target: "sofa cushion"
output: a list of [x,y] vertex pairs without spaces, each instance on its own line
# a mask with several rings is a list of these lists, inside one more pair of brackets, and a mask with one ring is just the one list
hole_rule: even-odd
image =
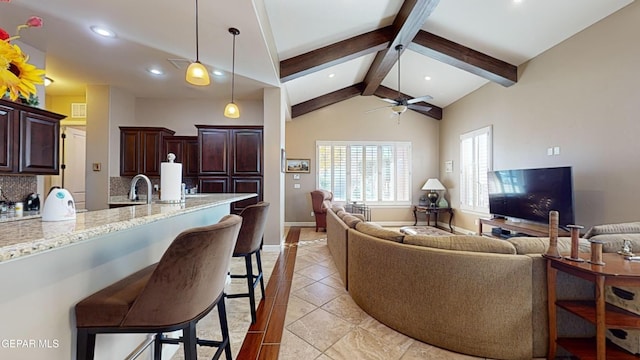
[[358,222],[355,227],[355,229],[365,234],[383,239],[392,241],[397,242],[403,242],[404,234],[397,231],[386,229],[379,225],[374,223],[368,222]]
[[406,235],[404,239],[404,243],[414,245],[450,250],[493,253],[508,254],[516,254],[516,248],[510,243],[503,240],[473,235],[430,236],[428,235]]
[[342,221],[348,226],[351,228],[355,228],[357,223],[364,221],[360,218],[358,218],[358,217],[348,213],[346,213],[346,215],[342,217]]
[[640,222],[630,222],[626,223],[611,224],[601,225],[596,225],[590,228],[586,234],[585,234],[584,238],[589,239],[594,236],[598,235],[607,234],[631,234],[636,233],[640,234]]
[[333,204],[331,209],[333,209],[331,210],[337,214],[340,211],[345,211],[345,210],[344,206],[337,204]]
[[603,241],[603,253],[614,253],[622,249],[624,240],[631,240],[631,251],[635,253],[640,253],[640,234],[632,233],[625,233],[621,234],[603,234],[592,236],[589,241]]
[[[545,254],[549,246],[549,237],[513,237],[506,240],[514,246],[517,254]],[[561,254],[570,254],[571,250],[571,237],[558,237],[558,252]],[[590,252],[590,244],[588,240],[584,239],[579,239],[579,252],[588,253]]]

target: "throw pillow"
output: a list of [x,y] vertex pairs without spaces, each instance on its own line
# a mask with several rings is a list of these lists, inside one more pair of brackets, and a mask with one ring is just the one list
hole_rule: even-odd
[[426,235],[406,235],[404,239],[404,243],[413,245],[429,247],[450,250],[477,252],[495,253],[504,254],[516,254],[516,248],[511,244],[503,240],[473,235],[432,236]]
[[351,228],[355,228],[357,223],[362,222],[362,219],[359,218],[351,214],[347,213],[342,219],[342,220],[347,226]]
[[608,234],[627,234],[640,233],[640,222],[629,222],[627,223],[612,224],[600,225],[596,225],[590,228],[586,234],[585,234],[584,238],[588,239],[592,237],[597,235]]
[[588,240],[597,241],[603,241],[603,253],[614,253],[622,249],[625,240],[631,240],[631,251],[637,255],[640,251],[640,233],[625,233],[621,234],[602,234],[593,236]]
[[392,241],[397,242],[403,242],[404,234],[397,231],[386,229],[377,224],[368,222],[357,222],[355,229],[365,234],[383,239]]

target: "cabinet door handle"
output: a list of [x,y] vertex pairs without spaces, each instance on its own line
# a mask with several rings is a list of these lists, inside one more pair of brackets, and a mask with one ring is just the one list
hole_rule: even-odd
[[626,331],[619,329],[608,329],[612,334],[613,335],[618,338],[624,340],[626,339],[628,334]]
[[622,299],[627,300],[633,300],[635,296],[634,293],[615,287],[612,287],[612,292],[617,296]]

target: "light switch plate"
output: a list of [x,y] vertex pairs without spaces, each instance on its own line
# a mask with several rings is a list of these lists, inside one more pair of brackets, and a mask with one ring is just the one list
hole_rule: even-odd
[[299,180],[300,178],[300,174],[293,174],[293,179],[295,180]]
[[302,186],[298,183],[296,183],[295,185],[294,183],[294,188],[297,189],[298,189]]
[[92,163],[92,170],[95,171],[101,171],[101,163]]

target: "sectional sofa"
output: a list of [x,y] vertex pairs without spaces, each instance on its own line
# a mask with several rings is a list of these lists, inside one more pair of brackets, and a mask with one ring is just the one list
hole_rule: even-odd
[[[445,236],[407,235],[366,222],[334,204],[327,213],[327,243],[341,277],[354,301],[368,314],[390,327],[413,338],[449,350],[474,356],[495,359],[528,359],[546,357],[548,342],[546,272],[546,263],[542,255],[548,247],[548,238],[513,238],[507,241],[478,236],[457,235]],[[559,299],[593,299],[594,289],[593,284],[559,272],[557,290]],[[590,336],[596,334],[593,325],[559,309],[559,336]],[[605,247],[605,251],[617,251],[622,242],[619,230],[604,227],[586,236],[608,236],[617,242]],[[570,253],[570,238],[559,238],[559,249],[562,254]],[[589,241],[580,239],[580,252],[589,252]],[[640,245],[640,230],[637,236]]]

